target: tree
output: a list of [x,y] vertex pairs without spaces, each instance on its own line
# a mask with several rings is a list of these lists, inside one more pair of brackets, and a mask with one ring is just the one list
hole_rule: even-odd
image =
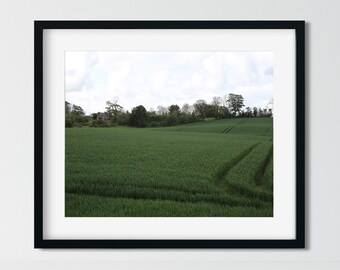
[[157,114],[160,115],[166,114],[168,111],[168,109],[167,108],[160,105],[157,107]]
[[263,109],[263,115],[266,116],[267,116],[267,109]]
[[214,117],[215,119],[215,107],[213,105],[209,104],[207,104],[206,112],[205,117],[210,117],[208,118]]
[[85,114],[84,109],[83,111],[82,107],[75,105],[72,106],[71,114],[75,116],[84,116]]
[[246,115],[247,117],[251,117],[252,116],[252,112],[250,107],[246,107]]
[[69,102],[65,101],[65,127],[73,127],[74,123],[74,118],[71,114],[71,104]]
[[69,102],[65,101],[65,115],[69,115],[71,112],[71,104]]
[[187,103],[183,105],[181,109],[182,113],[187,114],[191,113],[192,108],[191,107],[188,103]]
[[120,125],[126,125],[128,124],[129,116],[130,116],[129,112],[121,111],[117,116],[117,124]]
[[228,118],[230,117],[230,113],[228,108],[224,106],[223,105],[220,109],[220,113],[222,118]]
[[80,127],[84,125],[88,125],[89,120],[88,117],[85,116],[85,113],[81,106],[75,105],[73,103],[70,114],[66,116],[67,123],[68,127],[75,126]]
[[228,100],[229,96],[227,95],[224,96],[220,99],[222,99],[222,103],[224,107],[228,107]]
[[258,111],[257,107],[253,107],[253,113],[254,117],[257,117],[258,113]]
[[197,100],[195,104],[194,105],[195,112],[197,116],[201,119],[204,119],[206,115],[208,108],[207,104],[205,100]]
[[180,109],[178,105],[170,105],[168,109],[170,114],[178,115],[180,113]]
[[223,102],[221,97],[216,96],[214,97],[213,98],[212,105],[214,109],[215,119],[218,119],[220,116],[220,106],[222,105],[222,101]]
[[178,124],[176,123],[178,123],[176,114],[171,114],[167,116],[166,121],[166,122],[168,126],[173,126]]
[[259,107],[258,114],[261,118],[263,115],[263,110],[260,108]]
[[130,126],[141,127],[145,127],[146,125],[147,116],[147,112],[144,106],[140,105],[132,109],[132,111],[129,120],[129,124]]
[[244,98],[240,95],[230,93],[227,101],[228,107],[230,111],[234,117],[238,114],[244,105],[243,100],[244,102]]
[[113,102],[109,101],[106,102],[106,105],[108,106],[105,107],[106,111],[108,114],[112,122],[115,123],[117,122],[118,114],[122,111],[123,107],[116,102],[118,102],[118,98],[114,98]]
[[272,115],[272,109],[270,107],[268,110],[268,117],[271,117]]

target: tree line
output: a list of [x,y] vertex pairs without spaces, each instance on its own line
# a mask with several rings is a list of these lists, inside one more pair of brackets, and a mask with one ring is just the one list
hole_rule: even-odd
[[225,119],[227,118],[272,117],[272,109],[263,109],[259,107],[245,107],[244,103],[244,99],[242,95],[234,94],[231,93],[225,97],[216,97],[209,103],[201,99],[196,101],[193,105],[185,104],[180,108],[176,103],[168,107],[158,106],[156,110],[152,108],[148,110],[142,105],[133,108],[130,113],[118,104],[118,99],[106,102],[105,112],[92,113],[91,115],[86,115],[83,109],[77,105],[72,105],[65,100],[65,127],[80,127],[84,126],[95,127],[129,126],[136,127],[158,127],[171,126],[192,123],[203,120],[206,118]]

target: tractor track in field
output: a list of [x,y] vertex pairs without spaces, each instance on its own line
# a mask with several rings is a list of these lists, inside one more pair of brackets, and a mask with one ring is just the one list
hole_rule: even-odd
[[[180,202],[189,202],[196,203],[194,202],[210,203],[225,206],[246,206],[248,207],[252,205],[245,200],[239,200],[238,198],[228,197],[224,197],[222,193],[218,196],[217,194],[195,193],[180,191],[177,190],[161,189],[149,187],[132,187],[129,189],[122,189],[122,186],[109,187],[102,185],[104,187],[97,186],[92,188],[90,187],[85,187],[81,185],[76,185],[66,189],[66,193],[81,195],[91,195],[110,198],[124,198],[140,200],[164,200]],[[262,206],[259,202],[258,207]]]
[[[252,185],[248,186],[244,186],[237,181],[233,181],[231,178],[231,182],[227,180],[226,183],[228,188],[230,188],[235,194],[237,193],[241,195],[242,196],[251,197],[255,197],[263,201],[270,202],[272,203],[273,197],[269,194],[264,191],[256,191],[252,189]],[[272,145],[268,150],[266,154],[264,159],[259,164],[258,168],[255,169],[255,173],[254,174],[251,178],[252,182],[258,187],[262,185],[263,184],[263,180],[266,169],[271,159],[273,149]],[[245,159],[248,155],[244,157]],[[241,162],[243,159],[239,161]],[[249,154],[251,153],[250,151]]]
[[[86,184],[91,184],[97,186],[101,186],[107,188],[113,188],[117,189],[121,188],[140,189],[145,190],[150,189],[159,191],[176,192],[184,193],[192,195],[206,195],[206,193],[199,191],[192,190],[185,188],[179,188],[171,187],[163,185],[164,186],[160,185],[153,187],[149,185],[143,185],[133,184],[127,185],[123,183],[106,182],[102,182],[99,184],[96,182],[89,182]],[[67,192],[76,194],[76,192],[74,192],[74,188],[72,188],[72,186],[74,187],[78,184],[73,183],[67,185],[70,187],[66,188]],[[218,189],[216,189],[216,192],[218,192]],[[79,186],[82,187],[81,183]]]
[[[122,198],[138,200],[154,200],[152,201],[160,200],[177,202],[186,203],[205,203],[218,205],[222,206],[237,207],[247,207],[262,208],[264,205],[264,203],[260,201],[249,201],[249,200],[231,197],[214,197],[214,195],[207,194],[193,195],[188,197],[186,192],[175,192],[177,193],[174,197],[174,193],[168,192],[155,193],[149,191],[159,191],[156,189],[150,188],[138,189],[138,188],[130,192],[119,190],[112,190],[108,193],[94,192],[96,191],[88,189],[76,190],[66,190],[66,193],[78,195],[88,195],[111,198]],[[142,194],[141,190],[148,191],[143,193]]]
[[225,177],[231,169],[244,159],[254,148],[260,144],[260,142],[258,143],[256,143],[247,148],[239,155],[235,158],[231,160],[231,161],[227,163],[216,172],[214,177],[215,181],[217,184],[221,184],[223,181]]
[[246,122],[247,120],[248,119],[244,119],[232,126],[228,127],[221,132],[223,134],[228,134],[231,130],[237,126],[242,124]]
[[272,156],[273,150],[273,145],[268,152],[266,157],[264,161],[262,167],[261,165],[260,169],[256,175],[255,178],[256,185],[259,186],[263,184],[263,180],[266,169],[267,168]]

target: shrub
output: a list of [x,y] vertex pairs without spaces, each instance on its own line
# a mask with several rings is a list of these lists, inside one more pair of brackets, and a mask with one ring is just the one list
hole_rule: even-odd
[[161,124],[155,121],[151,121],[149,124],[150,127],[159,127],[160,125]]
[[101,120],[101,119],[97,120],[93,120],[90,126],[93,127],[109,127],[111,126],[109,122]]
[[66,116],[65,122],[65,126],[66,128],[70,128],[74,126],[74,122],[72,117],[70,116]]
[[166,121],[168,126],[172,126],[177,125],[177,117],[175,115],[171,114],[167,117]]

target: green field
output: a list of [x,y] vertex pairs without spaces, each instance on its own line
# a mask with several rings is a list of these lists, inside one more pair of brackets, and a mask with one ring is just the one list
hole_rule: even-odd
[[273,118],[240,118],[236,119],[212,120],[178,126],[159,128],[136,128],[124,127],[102,128],[66,128],[66,157],[65,216],[72,217],[204,217],[212,216],[229,217],[252,217],[273,216],[273,142]]

